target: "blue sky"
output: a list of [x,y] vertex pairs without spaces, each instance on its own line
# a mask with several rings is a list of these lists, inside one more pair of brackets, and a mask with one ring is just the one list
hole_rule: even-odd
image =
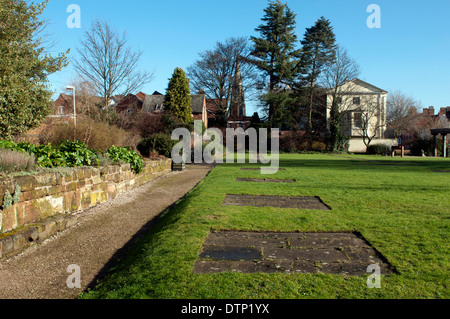
[[[331,21],[339,44],[345,47],[362,68],[361,79],[390,92],[399,90],[421,102],[423,107],[432,105],[438,108],[450,105],[450,28],[448,23],[450,14],[450,0],[431,0],[427,1],[409,0],[317,0],[313,1],[291,0],[285,1],[297,17],[297,35],[300,41],[306,29],[314,24],[317,19],[323,16]],[[55,51],[71,48],[70,61],[76,56],[76,48],[85,31],[96,18],[104,19],[119,30],[127,32],[130,45],[144,52],[140,67],[155,73],[154,80],[141,90],[151,95],[155,90],[164,93],[174,69],[179,66],[185,69],[198,58],[198,53],[212,48],[217,41],[221,41],[229,37],[257,35],[255,29],[260,23],[268,2],[264,0],[231,0],[225,1],[207,0],[162,0],[158,1],[130,0],[125,1],[107,0],[51,0],[43,16],[51,22],[47,30],[56,42]],[[75,70],[70,66],[50,77],[53,90],[60,92],[76,78]],[[81,29],[68,29],[66,22],[70,14],[65,11],[70,4],[78,4],[81,9]],[[368,29],[367,20],[370,15],[366,10],[370,4],[377,4],[381,10],[381,28]],[[250,105],[247,110],[248,116],[257,109]]]

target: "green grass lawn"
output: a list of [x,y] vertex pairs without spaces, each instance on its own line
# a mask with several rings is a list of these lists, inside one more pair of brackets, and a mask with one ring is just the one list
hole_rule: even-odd
[[[450,173],[437,173],[430,170],[450,170],[450,160],[429,158],[390,158],[373,156],[327,155],[286,155],[280,157],[280,166],[287,169],[265,178],[296,179],[296,183],[235,183],[235,177],[261,177],[258,171],[241,171],[240,167],[250,167],[250,164],[225,164],[217,166],[196,188],[163,215],[154,229],[134,247],[128,257],[121,261],[95,289],[83,294],[81,298],[177,298],[192,299],[299,298],[449,298],[449,259]],[[220,230],[330,232],[359,231],[396,269],[398,273],[382,276],[380,289],[367,289],[367,276],[354,276],[315,274],[243,274],[239,273],[193,274],[193,266],[211,229]],[[227,194],[240,194],[318,196],[331,207],[331,211],[222,206],[222,202]]]

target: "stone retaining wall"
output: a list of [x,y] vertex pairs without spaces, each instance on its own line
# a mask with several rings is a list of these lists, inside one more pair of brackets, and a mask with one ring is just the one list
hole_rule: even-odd
[[109,166],[74,168],[64,173],[54,172],[0,179],[0,202],[3,208],[0,212],[0,257],[16,252],[31,242],[47,238],[57,232],[65,229],[76,223],[76,214],[84,210],[115,198],[119,194],[133,189],[151,181],[157,177],[170,172],[172,163],[171,159],[162,159],[158,160],[145,160],[143,171],[139,174],[135,174],[130,168],[130,164]]

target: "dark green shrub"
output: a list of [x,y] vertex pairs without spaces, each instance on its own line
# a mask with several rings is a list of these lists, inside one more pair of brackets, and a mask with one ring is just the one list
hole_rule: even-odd
[[[434,154],[434,143],[433,138],[424,138],[426,139],[420,138],[415,138],[411,143],[411,155],[416,156],[422,156],[422,150],[423,150],[426,156],[433,156]],[[437,147],[437,156],[442,156],[443,143],[441,139],[438,138],[436,143]]]
[[143,166],[143,160],[141,156],[137,152],[132,150],[128,147],[118,147],[112,146],[105,152],[108,156],[114,163],[118,163],[122,162],[129,163],[131,169],[138,173],[142,172]]
[[367,149],[366,153],[372,155],[388,155],[390,152],[390,147],[386,145],[382,144],[374,144],[368,146]]
[[334,136],[330,135],[326,138],[327,149],[328,151],[333,153],[334,152],[338,153],[341,152],[348,152],[349,147],[350,137],[339,133]]
[[80,141],[64,141],[56,147],[62,155],[67,166],[71,167],[78,166],[98,166],[99,162],[97,151],[90,149],[87,145]]
[[172,149],[177,142],[172,140],[171,139],[170,135],[166,134],[158,133],[144,139],[138,144],[137,148],[140,153],[144,156],[149,157],[152,152],[156,152],[160,155],[170,158]]

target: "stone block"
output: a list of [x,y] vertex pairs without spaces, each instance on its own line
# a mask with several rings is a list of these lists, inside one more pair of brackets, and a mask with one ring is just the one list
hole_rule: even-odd
[[45,222],[44,221],[45,230],[47,233],[48,237],[49,237],[57,233],[58,232],[58,228],[57,224],[55,220],[49,220]]
[[115,173],[110,174],[110,177],[109,175],[107,181],[110,182],[119,183],[120,181],[120,172],[117,172]]
[[54,217],[54,220],[56,224],[56,230],[57,232],[64,231],[67,227],[67,221],[65,217],[65,215],[58,215]]
[[90,206],[95,206],[95,205],[103,203],[107,201],[107,193],[103,191],[99,191],[91,193],[91,201]]
[[28,242],[25,236],[21,233],[15,233],[13,237],[13,251],[18,251],[22,249],[26,246]]
[[27,243],[34,242],[36,242],[39,238],[39,233],[38,228],[34,226],[31,226],[26,228],[21,232],[25,239]]
[[76,171],[69,173],[64,175],[63,181],[62,184],[65,184],[73,181],[76,180]]
[[82,170],[84,174],[84,179],[88,179],[92,177],[92,172],[91,168],[83,168]]
[[53,178],[52,181],[52,186],[62,185],[64,180],[64,179],[63,175],[59,173],[55,173]]
[[86,191],[81,193],[80,203],[81,205],[81,209],[84,209],[82,210],[89,208],[91,204],[91,191]]
[[53,173],[39,173],[41,174],[34,175],[34,177],[36,181],[36,187],[41,187],[48,186],[52,185],[52,182],[55,178],[55,174]]
[[105,192],[106,192],[108,188],[108,184],[107,182],[103,182],[98,185],[99,186],[99,190]]
[[48,196],[48,188],[44,187],[40,187],[38,188],[37,188],[32,191],[31,192],[32,199],[37,199]]
[[[36,188],[37,182],[35,176],[19,176],[14,178],[14,182],[15,184],[20,186],[21,188],[21,192],[26,192],[34,190]],[[10,190],[10,192],[12,191],[14,190]]]
[[120,172],[121,166],[119,165],[110,165],[112,166],[108,166],[109,172],[110,174],[114,174],[115,173]]
[[89,168],[91,169],[91,175],[92,177],[99,176],[100,176],[100,168],[94,167]]
[[12,206],[8,208],[3,210],[2,213],[3,217],[2,218],[2,222],[3,226],[2,227],[2,231],[5,232],[12,230],[17,227],[17,221],[15,208],[16,207]]
[[2,200],[7,190],[11,195],[14,191],[14,184],[11,180],[5,179],[4,179],[0,181],[0,197]]
[[39,204],[38,206],[37,200],[31,200],[21,203],[17,204],[16,210],[17,214],[18,225],[24,225],[35,222],[39,219],[40,211]]
[[130,165],[129,163],[125,164],[120,165],[120,171],[123,172],[129,171],[131,170]]
[[26,215],[25,204],[26,203],[22,202],[15,205],[17,225],[16,227],[20,227],[26,224],[25,219],[26,221]]
[[65,185],[65,191],[67,192],[71,191],[75,191],[78,187],[78,183],[77,181],[73,181],[68,183]]
[[108,166],[104,166],[100,168],[100,177],[102,178],[108,175],[109,175],[109,168]]
[[85,172],[83,168],[77,168],[76,171],[76,179],[74,180],[80,181],[78,180],[83,180],[85,177]]
[[102,182],[102,177],[101,179],[100,175],[96,175],[92,177],[92,184],[98,184]]
[[106,191],[108,199],[114,199],[117,195],[117,191],[115,183],[108,183],[107,186]]
[[66,218],[66,229],[67,229],[76,225],[78,221],[78,219],[76,215],[68,215]]
[[40,219],[43,219],[54,215],[58,213],[62,213],[64,210],[64,198],[65,197],[61,196],[56,197],[48,196],[37,200],[39,206],[40,212],[40,216],[39,214]]
[[49,187],[48,191],[48,195],[54,195],[62,193],[65,191],[65,187],[64,186],[60,184],[61,185],[54,185]]
[[1,249],[1,254],[4,256],[14,251],[14,243],[13,238],[9,233],[7,236],[3,235],[3,239],[1,235],[0,237]]
[[79,210],[80,206],[79,204],[80,202],[78,194],[80,194],[80,192],[74,191],[70,191],[72,192],[67,192],[63,194],[64,200],[63,204],[64,208],[64,212],[74,212]]
[[33,198],[33,194],[32,191],[28,191],[24,192],[21,192],[20,199],[19,197],[19,202],[22,202],[31,200]]

